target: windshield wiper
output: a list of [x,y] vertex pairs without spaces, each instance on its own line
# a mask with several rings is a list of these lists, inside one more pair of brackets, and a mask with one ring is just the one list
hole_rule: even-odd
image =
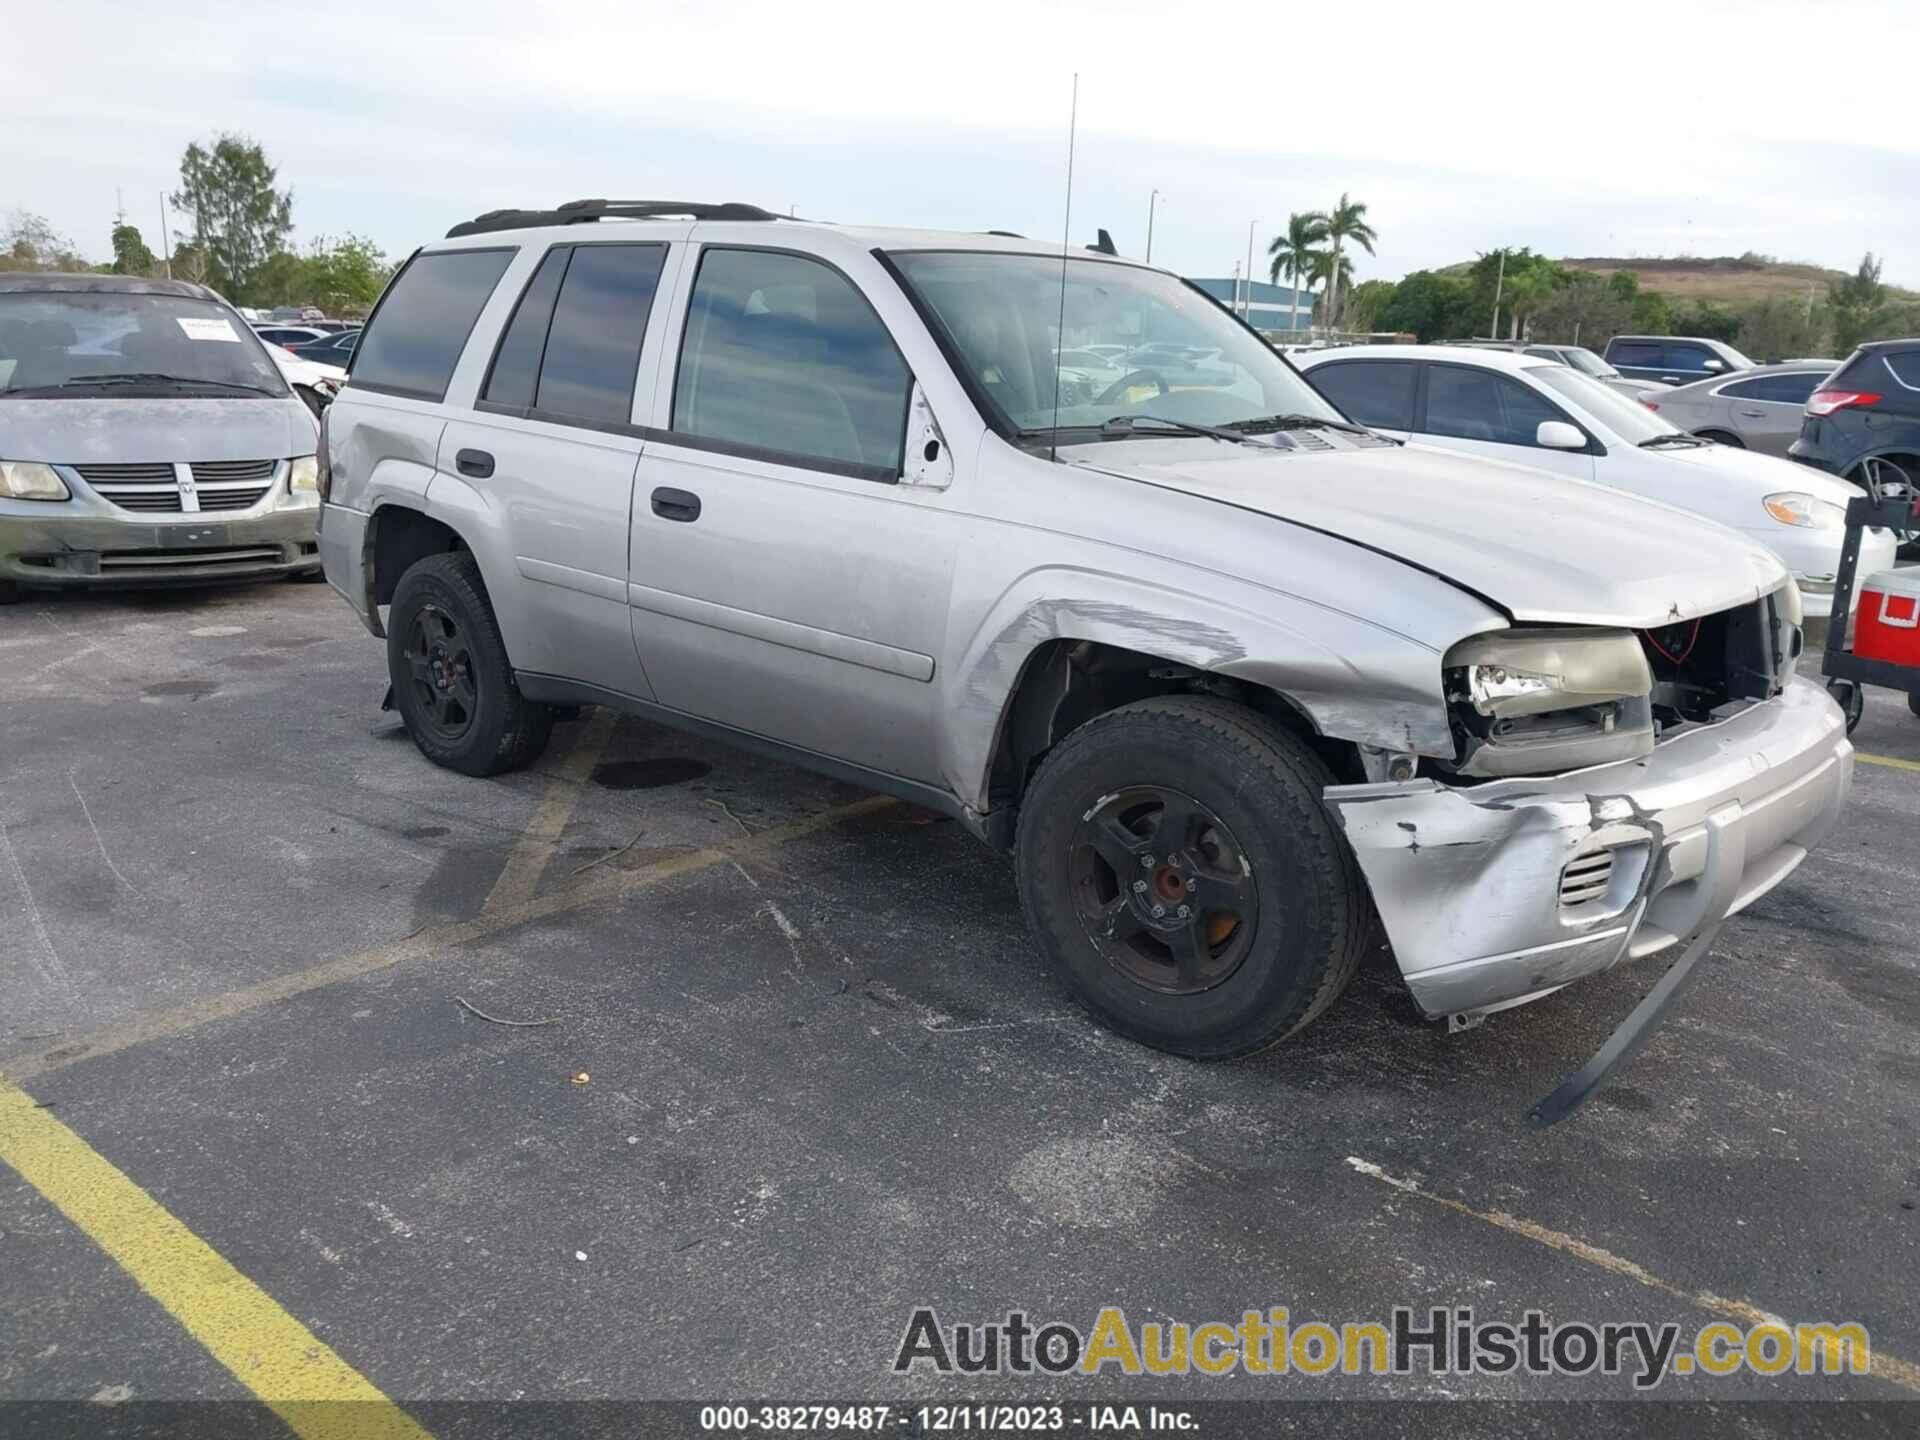
[[242,383],[153,372],[103,372],[72,377],[62,382],[59,388],[86,386],[169,384],[233,389],[271,396],[273,391]]
[[1225,428],[1242,433],[1265,433],[1303,429],[1327,429],[1395,444],[1405,443],[1391,437],[1382,435],[1368,427],[1301,413],[1287,413],[1229,422]]
[[1136,425],[1143,423],[1165,427],[1177,432],[1204,436],[1238,444],[1251,443],[1246,436],[1230,430],[1148,414],[1121,414],[1107,418],[1098,428],[1104,437],[1126,436],[1135,433]]
[[1653,436],[1639,443],[1639,448],[1655,449],[1669,447],[1694,448],[1715,443],[1700,437],[1683,433],[1672,433]]

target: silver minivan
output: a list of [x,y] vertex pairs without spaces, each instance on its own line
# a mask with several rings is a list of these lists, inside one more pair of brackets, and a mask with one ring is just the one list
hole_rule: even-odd
[[179,281],[90,274],[0,274],[0,599],[27,587],[61,587],[317,574],[316,423],[246,323],[213,290]]

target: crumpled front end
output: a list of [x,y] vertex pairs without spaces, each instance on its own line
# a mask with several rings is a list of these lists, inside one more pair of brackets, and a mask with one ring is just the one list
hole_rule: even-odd
[[1778,695],[1713,724],[1683,730],[1643,757],[1555,776],[1448,786],[1433,780],[1331,787],[1324,793],[1362,867],[1409,989],[1428,1015],[1473,1014],[1521,1003],[1621,962],[1666,950],[1758,899],[1790,874],[1835,824],[1851,786],[1853,755],[1839,710],[1815,682],[1796,678]]

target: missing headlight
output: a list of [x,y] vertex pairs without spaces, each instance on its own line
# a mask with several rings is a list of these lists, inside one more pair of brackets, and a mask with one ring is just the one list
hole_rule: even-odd
[[1626,631],[1546,627],[1512,629],[1469,638],[1453,648],[1443,662],[1445,688],[1456,745],[1456,771],[1462,775],[1480,777],[1552,773],[1631,758],[1651,752],[1655,739],[1649,694],[1654,680],[1638,638]]

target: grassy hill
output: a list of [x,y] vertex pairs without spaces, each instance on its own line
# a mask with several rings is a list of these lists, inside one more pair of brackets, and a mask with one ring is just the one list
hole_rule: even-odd
[[[1750,254],[1737,257],[1691,258],[1566,257],[1559,262],[1566,267],[1605,276],[1621,269],[1637,272],[1641,290],[1659,293],[1675,304],[1702,301],[1732,307],[1768,299],[1805,299],[1810,290],[1824,301],[1829,283],[1847,278],[1847,272],[1810,264],[1780,262],[1767,257]],[[1920,299],[1920,293],[1888,285],[1890,299]]]

